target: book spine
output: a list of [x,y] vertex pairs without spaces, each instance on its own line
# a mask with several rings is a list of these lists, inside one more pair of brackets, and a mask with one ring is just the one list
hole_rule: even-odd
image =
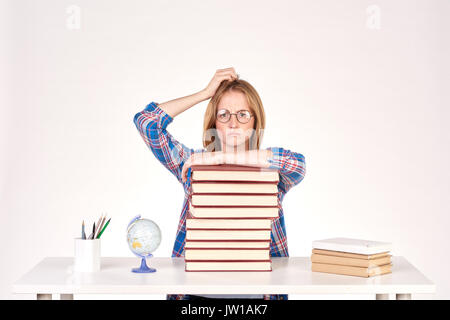
[[[252,247],[248,245],[248,242],[243,242],[238,245],[234,246],[222,246],[224,247],[216,246],[208,246],[200,247],[202,246],[195,247],[197,246],[190,246],[194,244],[190,242],[193,240],[188,240],[190,241],[186,241],[185,247],[185,251],[190,250],[244,250],[269,250],[270,252],[270,241],[265,240],[261,242],[266,242],[268,246],[256,247]],[[205,241],[199,241],[197,242],[202,242],[202,244],[200,245],[204,245]],[[219,242],[226,242],[224,241],[216,241]],[[236,241],[229,241],[232,242],[236,243]],[[212,241],[206,241],[207,242],[214,242]]]
[[333,257],[344,257],[360,259],[367,260],[377,259],[382,257],[391,256],[388,251],[382,253],[371,255],[358,254],[345,252],[338,251],[334,251],[318,249],[313,249],[312,252],[314,254],[318,254],[325,255]]
[[235,260],[200,260],[194,259],[196,260],[189,260],[185,259],[186,262],[218,262],[222,263],[222,262],[226,263],[243,262],[268,262],[272,263],[272,260],[247,260],[249,259]]
[[216,217],[194,217],[193,215],[193,218],[187,218],[187,219],[206,220],[272,220],[275,218],[273,217]]
[[185,266],[185,271],[188,272],[268,272],[272,271],[272,268],[268,269],[260,270],[243,270],[239,269],[225,270],[187,270]]
[[[223,218],[223,220],[234,220],[243,222],[241,221],[243,220],[268,220],[272,217],[253,217],[249,218],[235,217],[232,217],[228,218]],[[221,220],[222,218],[217,219],[209,218],[186,218],[186,220],[212,220],[216,221],[217,220]]]
[[324,243],[313,241],[312,245],[314,249],[318,249],[325,250],[343,252],[352,253],[356,254],[371,255],[383,253],[391,250],[391,244],[380,245],[375,247],[371,247],[359,245],[350,244],[332,243]]
[[251,248],[247,249],[241,248],[221,248],[223,249],[215,248],[185,248],[185,259],[189,261],[189,260],[214,261],[224,261],[231,260],[235,262],[241,262],[247,260],[255,262],[256,261],[260,261],[266,259],[270,260],[270,252],[269,248]]
[[[246,239],[254,241],[255,240],[270,240],[271,229],[196,229],[186,228],[186,241],[199,240],[226,240],[241,241]],[[195,232],[195,234],[192,233]]]
[[194,205],[191,201],[191,206],[195,208],[243,208],[241,207],[250,208],[279,208],[279,206],[277,205],[265,205],[261,206],[251,205]]
[[279,181],[256,181],[244,180],[246,181],[240,180],[219,180],[221,181],[215,180],[194,180],[193,183],[194,184],[243,184],[249,185],[256,184],[262,184],[277,185]]
[[311,265],[311,270],[315,272],[322,272],[327,273],[347,275],[351,276],[368,277],[375,275],[379,275],[391,272],[389,267],[393,264],[389,264],[373,267],[359,267],[351,266],[335,265],[323,263],[319,263],[313,262]]
[[185,248],[185,252],[187,250],[259,250],[264,251],[269,249],[269,247],[265,248],[261,248],[243,247],[234,247],[230,248],[222,247],[224,248],[216,247],[212,247],[214,248],[208,247],[191,247],[189,248]]
[[277,193],[210,193],[212,192],[204,193],[200,193],[196,192],[198,193],[192,193],[192,196],[199,195],[204,195],[223,196],[243,196],[247,197],[256,196],[276,196],[279,194]]
[[264,240],[254,239],[256,240],[248,239],[237,240],[231,239],[226,239],[222,240],[218,239],[205,239],[207,240],[199,239],[189,239],[185,241],[188,242],[186,241],[193,242],[266,242],[270,243],[272,241],[270,240]]
[[254,166],[240,165],[230,164],[208,165],[207,165],[196,164],[191,166],[191,170],[194,171],[241,171],[262,172],[277,172],[277,170],[275,169],[260,167]]
[[186,231],[193,230],[197,230],[216,231],[220,230],[221,231],[271,231],[271,228],[186,228]]
[[269,262],[269,268],[267,269],[254,270],[238,269],[208,269],[196,270],[188,269],[187,265],[189,265],[186,263],[193,262],[199,262],[203,263],[208,262],[229,263],[234,263],[239,261],[235,260],[231,260],[226,261],[218,260],[214,261],[210,260],[209,261],[201,260],[186,260],[185,267],[185,271],[188,272],[265,272],[272,271],[272,264],[271,260],[248,260],[244,261],[244,260],[240,261],[240,262]]
[[311,262],[331,264],[349,266],[362,267],[366,267],[377,266],[385,264],[392,262],[391,261],[390,257],[386,257],[378,259],[370,259],[372,260],[364,259],[359,259],[344,257],[333,256],[318,254],[311,254]]

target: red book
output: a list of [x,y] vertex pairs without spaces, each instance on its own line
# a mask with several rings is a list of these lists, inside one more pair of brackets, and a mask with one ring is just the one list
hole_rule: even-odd
[[192,182],[199,181],[234,181],[257,182],[279,182],[279,175],[278,171],[274,169],[264,168],[253,166],[249,166],[225,164],[218,165],[191,165],[192,177]]

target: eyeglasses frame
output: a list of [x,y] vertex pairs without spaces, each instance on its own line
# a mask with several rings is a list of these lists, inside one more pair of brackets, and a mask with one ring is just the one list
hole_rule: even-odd
[[[235,115],[238,122],[242,124],[246,124],[246,123],[250,122],[251,118],[255,116],[249,111],[244,109],[243,110],[239,110],[235,113],[232,113],[230,112],[226,109],[219,109],[222,110],[226,110],[229,114],[230,116],[228,120],[224,122],[224,121],[219,120],[217,114],[218,116],[219,110],[216,114],[216,118],[219,122],[223,123],[227,123],[231,120],[231,116],[234,115]],[[246,122],[241,122],[237,116],[238,113],[242,111],[244,111],[249,113],[250,115],[250,119]]]

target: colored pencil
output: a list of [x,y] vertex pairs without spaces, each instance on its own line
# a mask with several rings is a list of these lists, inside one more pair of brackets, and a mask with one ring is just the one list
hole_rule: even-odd
[[109,223],[111,219],[110,217],[109,220],[108,220],[100,233],[97,237],[98,238],[100,238],[102,234],[105,230]]
[[106,219],[106,214],[103,218],[102,216],[102,219],[100,223],[100,225],[97,229],[97,232],[95,237],[93,238],[98,238],[98,236],[100,233],[102,229]]
[[92,232],[89,236],[88,239],[93,239],[95,231],[95,221],[93,227]]
[[81,238],[84,239],[86,239],[85,228],[84,220],[83,219],[82,226],[82,234]]
[[98,232],[98,231],[102,217],[102,215],[98,220],[95,231],[94,232],[94,237],[93,237],[95,240],[95,236]]

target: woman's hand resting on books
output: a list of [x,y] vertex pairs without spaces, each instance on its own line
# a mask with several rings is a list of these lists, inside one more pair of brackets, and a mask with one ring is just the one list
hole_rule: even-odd
[[190,158],[184,163],[181,175],[183,183],[187,181],[187,173],[189,168],[193,165],[203,165],[201,164],[208,165],[223,164],[225,159],[224,160],[224,155],[222,151],[218,151],[214,152],[200,152],[191,154]]
[[205,152],[193,153],[183,166],[181,175],[183,183],[187,181],[187,175],[188,169],[193,165],[197,165],[204,164],[206,165],[231,164],[262,167],[269,167],[270,165],[267,159],[273,157],[272,151],[264,149],[262,150],[253,150],[242,152],[236,152],[238,153],[230,152],[217,151],[213,152]]

